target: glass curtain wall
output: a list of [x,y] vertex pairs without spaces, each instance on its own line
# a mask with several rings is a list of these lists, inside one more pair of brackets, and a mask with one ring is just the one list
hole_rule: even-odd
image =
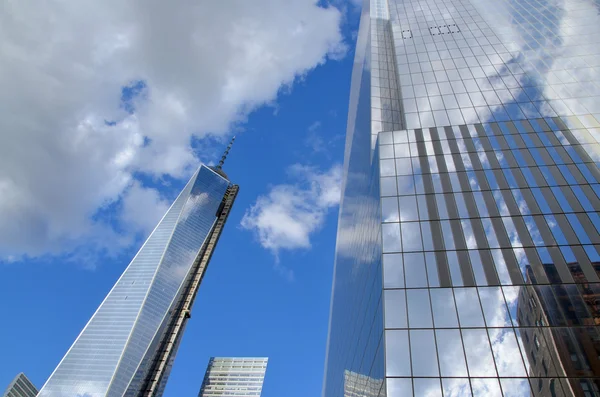
[[[371,146],[347,140],[346,161],[352,169],[354,151],[371,152],[371,175],[379,175],[379,213],[381,258],[361,262],[357,255],[350,261],[358,268],[380,269],[384,330],[383,355],[374,355],[373,368],[383,363],[387,396],[600,396],[600,276],[600,169],[600,3],[596,0],[450,0],[366,0],[360,32],[369,37],[367,47],[370,90],[353,82],[352,91],[371,96]],[[360,316],[361,307],[343,305],[354,294],[364,294],[361,282],[341,284],[341,248],[348,244],[356,253],[366,249],[365,240],[347,238],[344,218],[340,218],[324,396],[343,396],[341,389],[330,386],[344,381],[344,369],[377,379],[376,373],[358,369],[341,357],[373,354],[361,347],[357,322],[345,310]],[[344,195],[355,181],[346,174]],[[343,200],[340,214],[354,211]],[[349,122],[347,134],[362,132]],[[372,283],[370,295],[377,295],[378,282]],[[342,337],[339,323],[347,327]]]

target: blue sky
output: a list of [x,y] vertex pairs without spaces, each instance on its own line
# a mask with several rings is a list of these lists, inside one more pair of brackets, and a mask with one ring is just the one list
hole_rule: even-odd
[[[103,177],[90,178],[95,184],[124,179],[121,189],[92,197],[86,193],[94,190],[70,170],[94,165],[95,155],[82,156],[75,162],[53,169],[63,159],[46,140],[55,130],[49,130],[33,149],[50,158],[39,167],[47,171],[48,189],[43,191],[45,202],[58,202],[47,208],[38,203],[33,214],[20,215],[21,207],[10,207],[0,199],[0,234],[6,242],[0,246],[0,303],[0,314],[6,324],[0,331],[2,358],[0,365],[0,390],[19,372],[23,371],[40,388],[132,257],[156,219],[185,182],[198,160],[214,162],[234,131],[238,137],[224,168],[232,181],[242,188],[201,288],[165,396],[197,395],[209,356],[268,356],[270,360],[262,397],[320,395],[326,343],[337,216],[335,183],[339,183],[339,166],[342,161],[352,59],[353,34],[359,17],[353,9],[340,11],[339,28],[346,48],[324,49],[328,58],[315,57],[312,63],[295,62],[278,81],[263,82],[272,90],[261,96],[251,96],[263,89],[255,85],[220,121],[217,116],[205,125],[202,115],[213,110],[202,97],[173,102],[155,100],[162,93],[171,98],[168,78],[154,76],[149,66],[140,77],[120,86],[132,86],[136,95],[123,105],[120,89],[107,96],[118,111],[97,113],[109,122],[93,131],[100,131],[103,141],[84,127],[93,123],[93,116],[79,123],[69,143],[82,136],[91,144],[121,148],[131,143],[122,140],[125,133],[134,129],[142,135],[132,135],[138,152],[123,149],[114,161],[117,165],[133,156],[124,177],[123,168],[107,168]],[[175,120],[171,114],[159,119],[147,100],[148,96],[164,107],[192,104],[199,114]],[[10,181],[18,194],[29,191],[21,187],[36,181],[35,174],[10,174],[11,168],[0,162],[8,171],[0,176],[0,191]],[[89,99],[96,82],[73,79],[89,88],[84,95],[90,107],[108,108],[106,104]],[[268,217],[274,209],[291,217],[282,229]],[[68,214],[69,233],[49,213]],[[196,160],[183,162],[189,152],[176,150],[191,147]],[[152,145],[168,141],[171,152],[159,150]],[[22,99],[35,111],[36,102],[25,94]],[[26,159],[16,159],[13,166],[27,168]],[[144,133],[162,126],[172,130],[161,133]],[[202,131],[180,137],[178,129]],[[66,106],[76,102],[59,98],[55,101]],[[0,128],[21,128],[18,122]],[[240,74],[250,80],[253,75],[241,70]],[[57,116],[53,126],[63,125]],[[240,79],[235,86],[248,84]],[[82,212],[86,219],[74,217]],[[76,181],[71,186],[64,179]],[[289,3],[312,3],[302,0]]]

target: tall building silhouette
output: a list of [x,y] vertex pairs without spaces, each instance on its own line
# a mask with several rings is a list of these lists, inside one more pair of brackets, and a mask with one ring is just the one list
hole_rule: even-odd
[[206,371],[198,397],[226,397],[230,396],[243,397],[260,397],[261,394],[268,361],[268,358],[256,357],[211,357]]
[[323,393],[324,397],[342,397],[347,390],[347,374],[360,374],[362,379],[384,379],[376,394],[371,387],[351,392],[356,396],[402,397],[409,396],[600,396],[600,334],[598,325],[600,242],[600,4],[593,0],[364,0],[362,8],[352,77]]
[[217,167],[200,166],[133,259],[40,391],[40,397],[85,397],[158,396],[162,394],[200,283],[238,191],[238,186],[231,183],[221,167],[231,144]]
[[31,381],[23,373],[19,373],[14,379],[5,391],[1,397],[35,397],[38,393],[38,391]]

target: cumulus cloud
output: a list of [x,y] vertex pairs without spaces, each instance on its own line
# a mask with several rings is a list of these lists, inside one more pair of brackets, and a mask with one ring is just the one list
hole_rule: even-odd
[[310,148],[314,154],[321,153],[326,153],[326,146],[325,142],[321,136],[319,135],[318,131],[321,127],[321,121],[317,121],[313,123],[308,127],[308,133],[306,138],[304,142],[306,146]]
[[307,249],[311,247],[310,236],[322,227],[329,209],[339,204],[342,171],[341,166],[337,165],[324,172],[313,167],[297,164],[290,167],[288,171],[291,178],[296,182],[292,184],[273,185],[266,195],[260,196],[252,207],[247,210],[241,222],[242,228],[256,232],[260,245],[277,255],[280,250]]
[[138,182],[134,182],[130,188],[126,191],[122,200],[121,219],[125,224],[133,226],[134,230],[139,230],[145,234],[149,234],[156,226],[158,222],[166,212],[171,204],[161,197],[159,192],[154,189],[145,188]]
[[313,155],[321,155],[328,159],[331,159],[331,148],[344,138],[344,134],[336,134],[329,138],[325,139],[325,135],[321,133],[322,125],[321,121],[315,121],[307,128],[307,135],[304,141],[304,145],[311,150]]
[[[111,234],[112,226],[93,220],[98,211],[120,202],[127,208],[138,201],[153,214],[163,210],[165,204],[157,192],[137,184],[135,176],[140,173],[156,177],[188,178],[200,160],[191,148],[191,140],[211,136],[222,139],[233,126],[243,121],[252,110],[276,100],[278,92],[329,58],[339,59],[347,51],[340,31],[341,13],[335,8],[318,7],[317,0],[200,2],[188,0],[169,2],[133,0],[128,2],[79,0],[51,1],[40,4],[9,0],[0,15],[0,134],[0,258],[38,255],[68,249],[95,236],[99,227]],[[123,86],[140,86],[144,88],[123,107]],[[156,217],[152,215],[138,222],[141,230],[147,230]],[[140,214],[129,214],[129,218],[140,218]]]

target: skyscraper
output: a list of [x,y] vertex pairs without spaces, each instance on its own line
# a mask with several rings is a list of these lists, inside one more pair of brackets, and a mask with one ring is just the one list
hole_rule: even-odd
[[2,397],[34,397],[37,395],[38,391],[29,379],[22,373],[21,373],[15,377],[4,393]]
[[255,358],[251,357],[237,358],[212,357],[209,362],[201,388],[199,393],[199,397],[225,397],[229,396],[244,397],[253,397],[261,395],[263,383],[267,365],[268,358]]
[[[353,69],[323,397],[343,397],[347,371],[383,381],[378,396],[600,396],[598,304],[600,250],[600,42],[600,2],[593,0],[366,0],[363,5]],[[359,396],[374,395],[366,388]]]
[[158,396],[162,395],[197,290],[237,193],[239,186],[231,184],[221,167],[223,159],[218,167],[201,166],[184,188],[97,310],[41,390],[39,396],[50,397]]

